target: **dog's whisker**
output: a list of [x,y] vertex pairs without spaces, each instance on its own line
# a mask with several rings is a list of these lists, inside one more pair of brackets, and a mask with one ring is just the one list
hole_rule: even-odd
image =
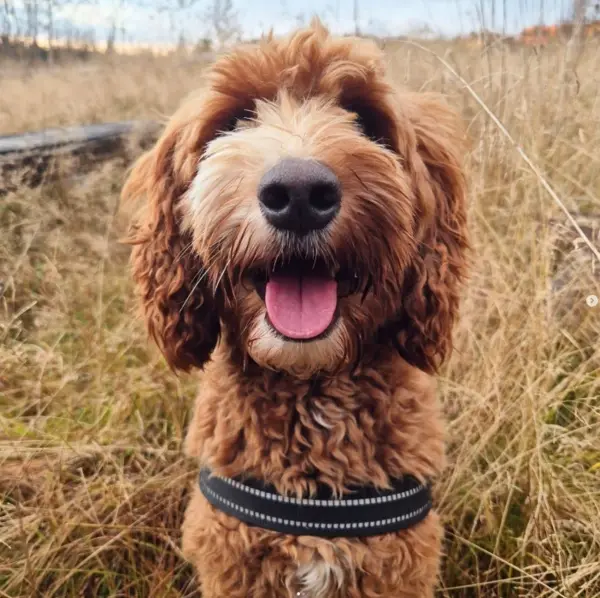
[[178,261],[184,257],[185,257],[188,252],[192,249],[193,245],[193,241],[191,241],[184,245],[184,246],[176,257],[174,261]]
[[213,293],[216,293],[217,289],[218,289],[221,282],[228,269],[230,262],[229,260],[224,266],[222,269],[220,274],[213,285]]
[[214,257],[211,261],[201,267],[196,274],[192,279],[192,287],[181,307],[179,313],[181,314],[195,292],[203,281],[208,275],[210,267],[215,262]]
[[189,301],[204,279],[208,274],[208,270],[203,270],[196,283],[192,287],[186,298],[183,303],[179,311],[180,315],[182,313]]

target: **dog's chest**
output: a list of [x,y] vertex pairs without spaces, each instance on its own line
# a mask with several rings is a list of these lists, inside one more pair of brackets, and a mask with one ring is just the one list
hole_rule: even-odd
[[[316,480],[340,492],[349,486],[369,484],[384,487],[390,478],[408,473],[429,477],[443,457],[443,445],[438,408],[431,387],[426,383],[408,389],[398,383],[402,371],[399,367],[400,375],[384,375],[373,369],[368,373],[340,376],[321,381],[294,382],[284,379],[265,379],[261,384],[240,377],[237,384],[225,385],[226,379],[209,376],[203,380],[203,389],[197,401],[187,440],[187,453],[199,457],[203,464],[227,477],[250,476],[274,485],[282,494],[303,495],[315,489]],[[415,381],[413,371],[403,381]]]
[[299,396],[273,395],[259,400],[244,422],[239,434],[243,438],[242,449],[246,454],[245,460],[254,461],[256,455],[260,453],[262,463],[268,464],[268,468],[273,471],[279,470],[285,487],[296,489],[306,483],[307,476],[316,475],[338,489],[351,481],[364,480],[384,475],[382,459],[384,453],[382,444],[384,439],[390,437],[388,416],[392,399],[385,395],[375,398],[361,388],[349,387],[342,390],[337,387],[333,389],[323,389],[318,393],[314,391]]
[[295,593],[296,598],[328,598],[337,594],[344,588],[345,584],[346,573],[341,563],[336,562],[332,563],[327,563],[317,557],[313,561],[307,564],[299,566],[296,576],[296,585],[297,589]]

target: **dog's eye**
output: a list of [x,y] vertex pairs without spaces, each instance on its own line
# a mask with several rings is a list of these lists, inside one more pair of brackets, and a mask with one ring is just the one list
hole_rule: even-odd
[[255,113],[253,109],[249,108],[243,108],[234,114],[229,116],[228,120],[227,120],[220,126],[218,130],[217,135],[222,135],[233,131],[243,122],[247,122],[251,120],[255,117]]
[[365,103],[358,100],[351,100],[342,103],[342,107],[347,111],[353,113],[356,117],[356,123],[364,135],[373,141],[385,145],[390,145],[390,137],[389,124],[386,117],[379,111]]

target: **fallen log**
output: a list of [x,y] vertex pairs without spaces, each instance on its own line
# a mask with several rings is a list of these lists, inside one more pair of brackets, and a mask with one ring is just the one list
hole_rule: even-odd
[[126,121],[118,122],[48,129],[42,131],[0,137],[0,194],[4,194],[21,186],[36,187],[48,178],[52,179],[59,172],[57,162],[69,161],[69,171],[84,172],[100,161],[123,155],[135,148],[144,148],[155,140],[160,130],[160,124],[152,121]]

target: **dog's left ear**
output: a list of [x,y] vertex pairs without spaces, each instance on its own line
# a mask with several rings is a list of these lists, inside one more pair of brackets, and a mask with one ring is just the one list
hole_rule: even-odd
[[195,173],[201,155],[203,142],[208,137],[206,121],[200,118],[192,119],[173,118],[154,147],[136,162],[122,192],[123,199],[141,199],[143,203],[140,217],[132,224],[129,242],[133,246],[131,259],[132,270],[148,331],[172,368],[186,371],[193,367],[202,367],[208,359],[218,340],[220,323],[215,296],[206,280],[204,266],[191,245],[191,236],[182,229],[181,201]]
[[417,205],[414,230],[418,253],[406,272],[398,318],[391,326],[394,343],[407,360],[425,371],[434,372],[450,354],[452,347],[452,328],[458,312],[461,282],[466,278],[468,242],[466,223],[466,183],[462,162],[467,146],[460,119],[438,96],[426,94],[411,94],[402,98],[402,111],[410,124],[399,143],[399,149],[405,160],[405,166],[410,173]]

